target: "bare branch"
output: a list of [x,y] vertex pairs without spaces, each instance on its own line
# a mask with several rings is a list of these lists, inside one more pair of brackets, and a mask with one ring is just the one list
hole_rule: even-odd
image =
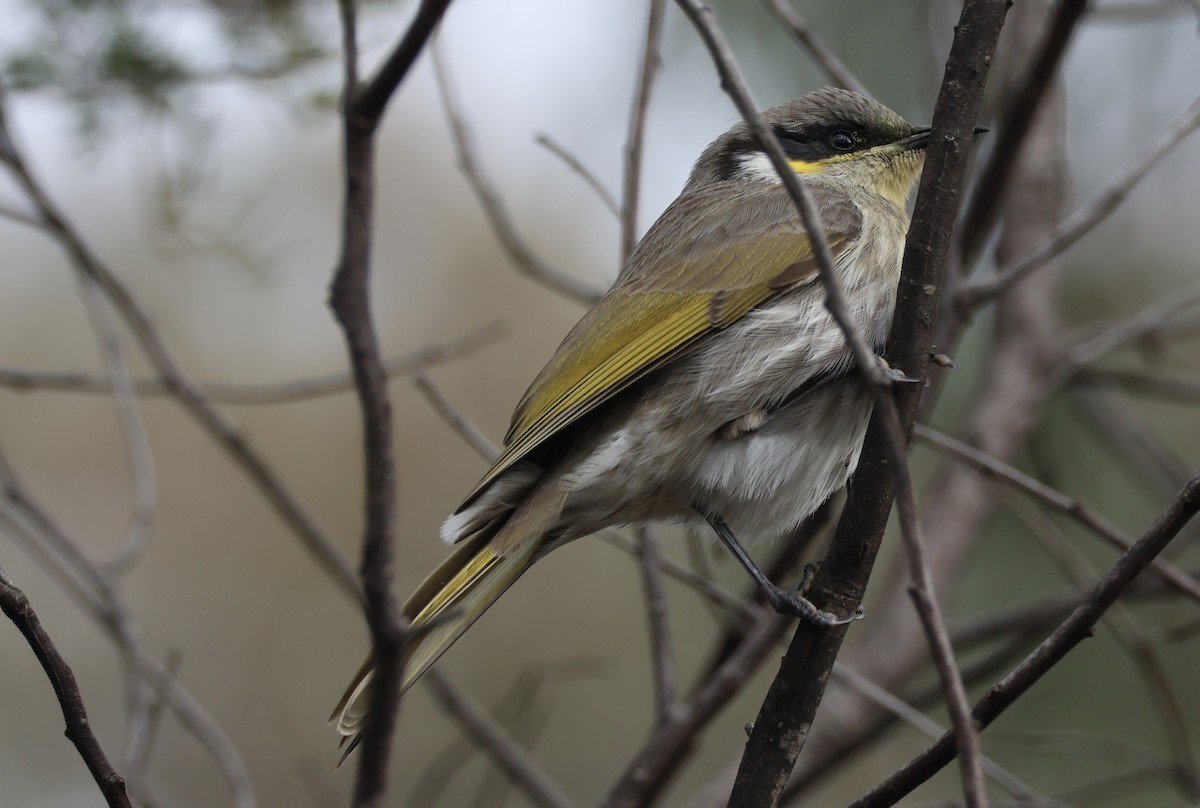
[[676,683],[675,662],[671,644],[671,636],[666,594],[660,555],[656,537],[646,526],[639,526],[635,531],[639,565],[641,570],[650,647],[650,654],[653,676],[657,721],[661,723],[668,720],[676,701]]
[[1175,291],[1147,306],[1130,317],[1112,324],[1099,333],[1078,342],[1064,351],[1066,366],[1055,374],[1060,384],[1076,372],[1121,346],[1156,335],[1171,326],[1176,316],[1191,309],[1200,302],[1200,283],[1184,289]]
[[1050,87],[1076,28],[1085,16],[1090,0],[1062,0],[1046,30],[1039,51],[1029,61],[1028,71],[1015,93],[1010,94],[1000,116],[1003,125],[996,136],[994,148],[987,163],[981,172],[963,220],[962,231],[963,254],[970,260],[982,246],[1002,204],[1023,145]]
[[[993,457],[949,436],[923,425],[918,425],[914,430],[914,436],[921,441],[946,453],[950,456],[969,465],[992,478],[1001,480],[1017,488],[1044,505],[1072,518],[1088,530],[1122,551],[1128,551],[1134,543],[1126,534],[1089,506],[1054,489]],[[1200,583],[1166,559],[1155,558],[1150,565],[1150,572],[1158,577],[1171,588],[1196,603],[1200,603]]]
[[[1193,477],[1148,530],[1087,594],[1068,618],[1020,664],[992,688],[972,711],[981,726],[987,726],[1082,641],[1090,636],[1097,621],[1129,585],[1170,542],[1200,509],[1200,475]],[[892,805],[934,774],[954,758],[954,736],[951,732],[855,803],[851,808],[875,808]]]
[[359,85],[355,0],[340,0],[345,72],[342,113],[343,122],[344,194],[339,255],[330,287],[330,305],[343,331],[361,410],[365,484],[364,520],[360,574],[366,602],[366,617],[371,632],[374,673],[368,710],[361,734],[361,752],[354,797],[356,807],[377,808],[385,801],[388,760],[400,702],[399,684],[403,671],[407,624],[400,614],[393,589],[394,567],[393,533],[396,516],[396,473],[392,447],[392,413],[379,343],[373,322],[370,301],[371,256],[375,181],[375,137],[387,104],[417,58],[449,4],[449,0],[422,0],[406,33],[371,79]]
[[[1115,603],[1104,616],[1120,644],[1141,671],[1147,687],[1157,707],[1174,759],[1176,776],[1190,795],[1196,793],[1200,788],[1194,757],[1193,745],[1183,715],[1182,707],[1160,655],[1129,609],[1123,603]],[[1010,494],[1010,508],[1042,543],[1059,565],[1081,590],[1096,578],[1096,572],[1060,529],[1029,503],[1017,499]]]
[[80,692],[71,669],[59,653],[43,627],[24,593],[0,570],[0,607],[26,639],[42,666],[55,692],[66,723],[66,735],[76,747],[110,808],[132,808],[125,788],[125,781],[113,768],[92,732]]
[[873,96],[868,91],[831,49],[827,47],[790,3],[786,0],[764,0],[768,7],[788,29],[813,59],[835,83],[869,98]]
[[[270,384],[245,384],[223,383],[202,384],[197,387],[210,402],[239,405],[270,405],[310,400],[333,395],[353,390],[353,377],[349,370]],[[479,328],[459,338],[384,360],[383,364],[386,375],[391,378],[413,374],[472,355],[507,335],[509,329],[504,324],[497,322]],[[112,387],[107,378],[79,373],[30,372],[0,368],[0,386],[19,391],[41,390],[90,394],[108,394]],[[173,394],[168,384],[162,380],[142,378],[133,380],[133,393],[147,397],[169,396]]]
[[460,169],[501,245],[519,270],[533,280],[575,301],[589,306],[599,300],[603,292],[545,263],[537,257],[520,237],[499,196],[481,170],[475,159],[467,130],[450,87],[444,64],[435,45],[432,51],[435,77]]
[[764,611],[736,651],[690,696],[679,703],[671,712],[669,721],[659,723],[625,769],[617,783],[602,804],[602,808],[632,808],[649,805],[666,784],[666,779],[689,749],[700,731],[726,703],[736,695],[775,647],[792,621],[788,617]]
[[412,380],[415,388],[423,395],[437,413],[468,445],[489,462],[493,462],[501,452],[474,423],[457,409],[433,384],[424,373],[415,373]]
[[307,513],[266,462],[186,376],[176,363],[147,314],[114,272],[92,252],[73,227],[59,212],[27,167],[7,127],[2,97],[0,97],[0,161],[6,164],[46,225],[44,229],[68,255],[78,271],[93,279],[114,307],[173,396],[223,450],[245,471],[279,515],[299,537],[321,567],[349,594],[359,597],[358,585],[349,565],[319,524]]
[[637,81],[635,98],[630,114],[625,153],[625,161],[621,216],[620,263],[624,265],[633,251],[637,241],[637,218],[644,133],[648,107],[655,79],[661,68],[661,57],[659,51],[666,0],[650,0],[648,6],[648,20]]
[[1125,392],[1145,396],[1151,396],[1190,405],[1200,401],[1200,380],[1176,377],[1142,370],[1116,369],[1083,369],[1076,374],[1074,382],[1078,384],[1117,388]]
[[[157,485],[153,453],[144,427],[129,371],[111,313],[102,291],[93,278],[82,272],[77,272],[82,298],[96,337],[96,342],[106,369],[108,385],[112,395],[131,473],[133,493],[125,543],[108,565],[117,573],[127,570],[138,559],[149,544],[149,532],[157,501]],[[138,793],[136,782],[130,785],[133,792]]]
[[423,678],[442,704],[471,735],[479,746],[522,792],[533,804],[542,808],[569,808],[572,804],[566,796],[485,711],[462,691],[449,687],[443,673],[434,668]]
[[[875,684],[849,667],[841,664],[834,664],[833,675],[838,682],[861,697],[878,706],[926,736],[935,739],[941,736],[946,730],[915,707]],[[982,765],[987,776],[1031,808],[1069,808],[1067,804],[1038,794],[994,761],[982,756]]]
[[1086,206],[1078,210],[1062,223],[1046,243],[1031,254],[997,270],[992,277],[964,286],[957,295],[956,304],[961,310],[970,310],[992,299],[1020,280],[1048,263],[1089,232],[1119,206],[1141,179],[1189,135],[1200,126],[1200,97],[1163,130],[1134,159],[1109,181],[1097,196]]
[[543,133],[535,137],[535,142],[544,147],[561,160],[570,169],[581,177],[587,185],[593,189],[601,201],[614,215],[620,218],[620,208],[615,198],[594,173],[584,166],[579,159],[547,134]]
[[159,693],[189,732],[196,738],[214,760],[228,785],[235,808],[255,808],[256,802],[246,768],[230,740],[196,700],[155,660],[141,648],[129,613],[110,575],[88,559],[74,540],[61,530],[26,492],[0,452],[0,506],[0,524],[7,523],[48,572],[64,583],[64,589],[76,602],[113,640],[121,657],[128,684],[131,711],[126,754],[149,748],[145,736],[150,730],[150,699],[141,691],[146,688]]

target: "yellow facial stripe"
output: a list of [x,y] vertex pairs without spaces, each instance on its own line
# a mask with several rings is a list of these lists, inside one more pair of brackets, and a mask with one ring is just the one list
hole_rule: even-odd
[[862,154],[860,153],[849,153],[851,154],[837,155],[814,161],[807,161],[799,159],[792,159],[788,161],[790,167],[798,174],[816,174],[823,173],[829,165],[854,159]]

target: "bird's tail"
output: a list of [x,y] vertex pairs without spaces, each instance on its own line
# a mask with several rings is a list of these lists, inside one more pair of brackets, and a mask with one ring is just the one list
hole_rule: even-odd
[[[448,558],[426,578],[405,604],[402,611],[413,629],[428,628],[415,634],[406,647],[401,693],[413,685],[515,581],[533,562],[544,545],[545,534],[554,525],[561,510],[561,496],[551,493],[548,497],[537,492],[518,507],[511,517],[499,519],[462,542]],[[370,698],[370,685],[375,670],[369,656],[361,667],[330,717],[343,737],[344,750],[339,766],[357,746]]]

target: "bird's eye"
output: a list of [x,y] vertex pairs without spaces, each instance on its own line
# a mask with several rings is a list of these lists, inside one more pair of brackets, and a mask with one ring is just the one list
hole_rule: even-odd
[[829,138],[829,143],[832,148],[840,152],[847,152],[852,150],[855,145],[855,140],[851,133],[844,131],[836,131]]

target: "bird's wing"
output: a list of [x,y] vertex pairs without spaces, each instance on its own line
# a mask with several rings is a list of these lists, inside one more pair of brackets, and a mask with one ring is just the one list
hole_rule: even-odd
[[[724,183],[676,200],[647,234],[615,285],[573,328],[517,406],[501,455],[460,508],[465,508],[503,472],[555,434],[652,371],[677,359],[707,336],[734,323],[753,309],[818,275],[812,246],[784,189],[764,184],[749,188]],[[822,189],[818,200],[831,250],[837,257],[855,241],[861,230],[861,212],[850,200]]]

